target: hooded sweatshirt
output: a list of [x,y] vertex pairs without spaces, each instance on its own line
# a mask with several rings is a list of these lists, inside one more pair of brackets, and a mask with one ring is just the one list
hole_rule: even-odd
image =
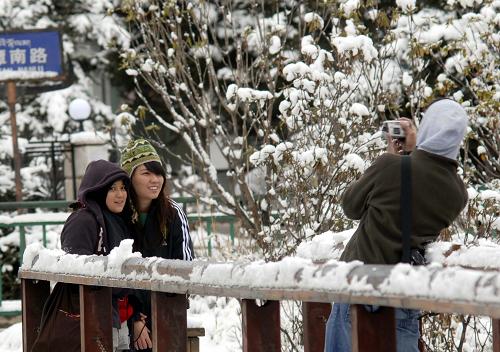
[[[78,209],[69,216],[62,231],[61,238],[62,249],[69,253],[76,254],[87,255],[98,254],[107,255],[111,249],[119,244],[120,240],[115,236],[109,236],[104,217],[103,209],[106,209],[105,200],[108,189],[116,180],[123,180],[127,188],[127,190],[130,182],[127,174],[117,165],[104,160],[98,160],[92,162],[88,165],[82,180],[78,193]],[[124,234],[122,239],[131,237],[130,233]]]
[[444,99],[436,102],[429,106],[424,116],[417,135],[417,149],[422,150],[454,160],[457,158],[460,144],[465,134],[468,121],[466,111],[457,103],[449,99]]
[[[131,231],[119,215],[111,212],[107,208],[105,202],[106,196],[110,186],[117,180],[123,180],[127,189],[130,183],[128,176],[118,165],[104,160],[98,160],[90,163],[87,167],[78,192],[77,210],[70,215],[64,225],[61,236],[61,248],[68,253],[84,255],[107,255],[114,247],[118,246],[122,239],[132,238]],[[119,328],[121,324],[118,309],[117,299],[124,296],[128,291],[124,289],[113,289],[113,327]]]
[[[424,250],[426,244],[436,239],[440,232],[451,224],[468,202],[466,188],[457,173],[458,164],[455,159],[466,130],[467,117],[460,105],[449,100],[440,100],[430,106],[423,118],[417,137],[417,149],[411,153],[412,191],[412,227],[411,240],[412,248]],[[341,256],[342,261],[360,260],[367,264],[395,264],[400,262],[402,253],[402,240],[400,222],[401,159],[399,155],[386,153],[377,158],[374,162],[358,180],[351,184],[343,195],[342,206],[346,217],[361,221]]]

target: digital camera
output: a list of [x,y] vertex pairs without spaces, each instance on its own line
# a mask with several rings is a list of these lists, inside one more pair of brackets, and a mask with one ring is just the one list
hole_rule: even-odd
[[382,127],[382,132],[389,135],[393,138],[398,139],[404,139],[405,137],[405,133],[401,125],[400,121],[384,121]]

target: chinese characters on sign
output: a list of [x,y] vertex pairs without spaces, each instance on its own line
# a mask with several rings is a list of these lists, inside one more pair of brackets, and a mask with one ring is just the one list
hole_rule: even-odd
[[0,80],[5,79],[24,79],[59,76],[63,74],[62,63],[62,53],[60,36],[59,32],[52,30],[46,30],[42,31],[34,31],[11,33],[0,33]]

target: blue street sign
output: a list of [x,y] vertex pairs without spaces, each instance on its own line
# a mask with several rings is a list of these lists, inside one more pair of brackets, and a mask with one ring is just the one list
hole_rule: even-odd
[[32,31],[0,33],[0,80],[9,79],[24,79],[51,78],[63,75],[62,54],[62,50],[60,34],[57,30],[42,30],[40,31]]

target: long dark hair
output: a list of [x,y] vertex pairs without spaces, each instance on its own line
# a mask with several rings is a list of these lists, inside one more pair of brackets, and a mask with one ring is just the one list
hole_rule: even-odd
[[[160,163],[155,161],[151,161],[143,164],[147,170],[157,175],[161,175],[163,178],[163,184],[159,195],[157,199],[152,201],[155,203],[155,217],[159,226],[157,234],[161,234],[162,238],[157,239],[161,242],[167,234],[167,225],[174,219],[175,213],[175,209],[173,208],[166,183],[166,174],[164,169]],[[137,195],[132,185],[130,188],[130,198],[132,205],[137,203]],[[133,175],[131,177],[132,180]]]

